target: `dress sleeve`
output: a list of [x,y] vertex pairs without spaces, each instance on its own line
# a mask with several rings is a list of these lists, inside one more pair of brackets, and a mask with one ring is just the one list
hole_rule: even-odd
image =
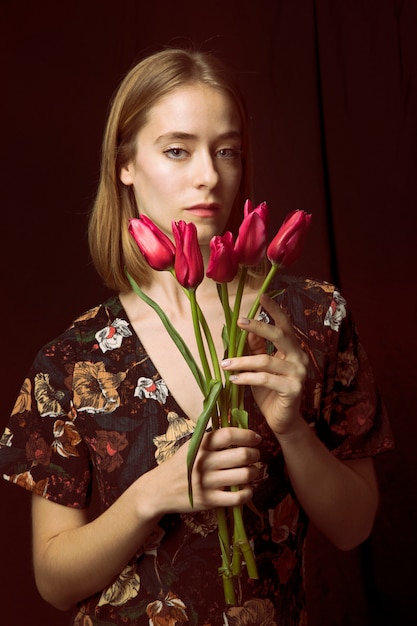
[[79,508],[87,506],[90,497],[91,467],[89,452],[77,429],[77,415],[72,402],[72,382],[76,351],[74,331],[71,329],[63,335],[43,348],[38,354],[24,382],[0,442],[0,472],[6,480],[19,485],[32,492],[63,505]]
[[330,300],[321,317],[322,330],[320,334],[324,339],[323,368],[320,378],[319,405],[318,418],[315,425],[317,434],[337,457],[345,460],[377,455],[394,448],[394,441],[385,406],[379,393],[368,357],[360,341],[353,315],[347,306],[346,299],[335,289],[331,295]]

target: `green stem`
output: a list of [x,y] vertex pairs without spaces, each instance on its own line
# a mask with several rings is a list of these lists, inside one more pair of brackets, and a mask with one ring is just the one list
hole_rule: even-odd
[[224,508],[217,508],[216,512],[218,528],[219,541],[221,550],[222,564],[221,568],[219,570],[222,576],[225,600],[227,605],[235,606],[237,605],[233,581],[233,577],[229,555],[230,549],[230,541],[226,513]]
[[[222,380],[222,376],[215,346],[211,332],[205,317],[196,299],[195,301],[198,313],[198,318],[206,338],[209,351],[212,361],[214,373],[214,378],[220,381]],[[184,292],[191,301],[191,292],[183,287]]]
[[[272,265],[263,283],[247,316],[248,319],[253,319],[259,307],[260,301],[261,296],[266,292],[278,269],[279,265]],[[248,332],[244,330],[241,334],[238,345],[236,355],[234,356],[242,356],[246,341]]]
[[[241,506],[233,506],[234,530],[234,563],[232,566],[232,570],[233,575],[240,575],[240,558],[237,557],[235,550],[240,550],[246,565],[248,576],[253,579],[259,579],[255,558],[252,549],[248,540],[243,521]],[[236,570],[233,567],[234,564]]]
[[126,269],[125,271],[126,275],[131,285],[134,292],[147,304],[153,308],[158,315],[165,328],[189,366],[191,371],[195,378],[203,394],[206,395],[208,391],[207,377],[204,376],[194,358],[187,345],[168,319],[166,315],[158,304],[144,293]]
[[195,290],[189,290],[191,308],[194,331],[198,349],[201,362],[205,376],[206,381],[212,380],[212,376],[209,365],[202,337],[200,324],[199,317],[199,307],[197,303]]
[[232,385],[230,392],[230,399],[231,407],[235,407],[240,409],[244,409],[244,386]]
[[223,428],[229,426],[228,402],[227,391],[224,387],[219,396],[219,402],[218,400],[219,407],[221,427]]
[[201,309],[197,303],[198,309],[198,314],[200,323],[206,338],[213,366],[215,380],[222,381],[222,376],[216,349],[211,332],[205,317]]
[[[217,521],[219,542],[221,554],[221,566],[218,570],[222,577],[225,601],[227,605],[236,606],[236,599],[232,573],[232,567],[229,556],[230,550],[230,539],[226,511],[224,507],[216,509],[216,515]],[[213,430],[218,428],[218,421],[212,418]]]
[[222,389],[222,385],[221,381],[210,381],[209,393],[205,397],[203,403],[203,410],[198,419],[193,433],[190,440],[187,455],[187,469],[189,492],[189,499],[192,506],[193,504],[192,485],[191,476],[194,463],[203,437],[208,423],[214,413],[216,404]]
[[230,332],[231,318],[230,306],[229,301],[228,287],[227,283],[220,283],[221,295],[221,300],[224,312],[226,327],[228,332]]
[[235,356],[236,352],[236,339],[238,330],[237,324],[237,320],[239,315],[243,292],[246,280],[247,272],[247,267],[242,267],[234,304],[231,323],[230,327],[229,338],[229,347],[228,356],[231,357]]

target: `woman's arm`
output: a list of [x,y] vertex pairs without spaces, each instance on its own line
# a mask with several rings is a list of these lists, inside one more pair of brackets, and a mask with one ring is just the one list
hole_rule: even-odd
[[372,458],[366,458],[342,462],[330,453],[303,419],[296,430],[286,435],[277,437],[283,452],[288,473],[294,489],[301,504],[311,520],[339,549],[346,550],[354,548],[367,538],[371,532],[378,505],[378,488]]
[[[264,296],[261,303],[274,319],[275,326],[256,320],[240,320],[240,326],[249,332],[250,355],[222,362],[224,369],[237,372],[229,378],[234,384],[251,385],[257,403],[281,446],[289,476],[300,503],[314,524],[340,549],[350,549],[362,542],[370,533],[378,506],[378,489],[372,460],[367,458],[342,463],[324,446],[302,417],[300,411],[301,395],[307,371],[308,359],[295,336],[290,322],[277,303]],[[277,349],[273,356],[265,355],[265,340],[272,342]]]
[[77,602],[106,588],[123,569],[134,555],[146,541],[161,517],[166,513],[195,511],[242,504],[251,498],[253,490],[248,486],[233,492],[224,489],[230,485],[248,485],[257,477],[258,469],[250,465],[259,460],[259,452],[256,447],[259,443],[260,437],[252,431],[229,427],[206,434],[202,442],[192,474],[194,505],[193,510],[189,504],[186,462],[187,443],[183,446],[169,459],[136,480],[118,499],[113,505],[93,521],[88,521],[87,512],[57,504],[38,496],[33,496],[33,548],[35,577],[39,591],[45,600],[61,610],[67,610]]

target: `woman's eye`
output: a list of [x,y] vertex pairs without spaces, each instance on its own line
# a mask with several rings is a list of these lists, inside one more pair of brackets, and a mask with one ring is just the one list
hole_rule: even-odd
[[164,151],[164,153],[168,158],[177,159],[181,159],[186,157],[187,153],[185,149],[178,147],[170,147]]
[[241,156],[241,150],[237,148],[222,148],[218,150],[216,154],[221,158],[226,159],[233,159]]

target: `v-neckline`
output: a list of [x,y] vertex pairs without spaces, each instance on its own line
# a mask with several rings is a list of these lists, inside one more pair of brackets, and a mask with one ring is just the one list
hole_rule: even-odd
[[168,397],[170,400],[169,408],[183,418],[195,425],[197,423],[189,417],[179,403],[159,371],[156,366],[150,355],[146,349],[139,335],[133,326],[133,325],[119,296],[120,295],[116,295],[117,300],[120,307],[118,314],[120,316],[128,323],[137,345],[146,357],[149,365],[153,371],[154,375],[160,380],[163,381],[168,392]]

